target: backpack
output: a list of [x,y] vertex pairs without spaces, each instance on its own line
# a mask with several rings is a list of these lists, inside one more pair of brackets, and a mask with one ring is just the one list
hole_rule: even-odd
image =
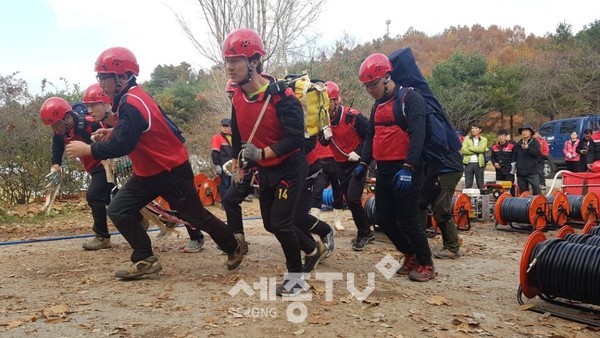
[[169,128],[182,143],[185,143],[186,140],[183,134],[183,133],[178,127],[171,119],[158,103],[157,104],[157,105],[162,114],[166,121]]
[[456,152],[460,151],[462,144],[457,135],[454,127],[439,102],[430,88],[425,78],[418,67],[411,48],[404,48],[394,52],[388,56],[393,68],[391,77],[397,85],[397,89],[394,107],[394,112],[398,125],[404,130],[406,130],[405,113],[405,97],[408,92],[414,90],[420,93],[424,98],[428,108],[426,115],[426,138],[424,146],[424,154],[426,159],[443,160],[448,152]]
[[[183,134],[183,133],[178,127],[170,118],[167,114],[158,103],[159,102],[155,102],[164,118],[169,128],[178,139],[184,144],[186,140]],[[142,102],[143,102],[140,98],[135,95],[127,93],[122,96],[121,100],[120,105],[125,101],[125,96],[130,96],[136,98]],[[148,114],[150,114],[150,112],[148,109]]]
[[84,130],[85,124],[85,117],[89,115],[87,106],[83,103],[81,102],[77,102],[72,104],[71,103],[72,111],[77,114],[77,127],[76,129],[80,131]]
[[329,124],[328,108],[329,106],[329,99],[327,91],[327,87],[323,81],[313,79],[312,81],[307,74],[300,75],[288,75],[283,78],[287,87],[291,88],[294,92],[295,96],[300,100],[304,112],[305,128],[305,137],[308,138],[315,135]]

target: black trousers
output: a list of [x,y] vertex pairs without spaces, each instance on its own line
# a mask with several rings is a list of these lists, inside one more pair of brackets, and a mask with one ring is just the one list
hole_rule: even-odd
[[[320,175],[320,165],[318,161],[309,167],[309,171],[307,179],[305,181],[304,186],[301,192],[300,198],[296,212],[296,215],[294,223],[304,234],[312,239],[311,233],[317,234],[321,238],[325,237],[331,230],[331,227],[326,223],[313,216],[309,212],[312,205],[311,198],[313,195],[313,185]],[[312,246],[313,250],[316,248],[316,242],[313,240]],[[304,250],[302,250],[306,253],[311,253]]]
[[225,195],[222,198],[221,202],[224,208],[226,214],[228,227],[235,233],[244,233],[243,226],[241,204],[248,195],[254,192],[254,187],[251,186],[253,176],[256,172],[256,168],[251,170],[246,170],[241,182],[231,184]]
[[259,167],[259,196],[261,213],[265,229],[275,235],[283,250],[286,260],[287,269],[289,273],[302,273],[301,246],[307,246],[311,240],[305,234],[297,228],[294,224],[299,198],[304,185],[308,170],[305,153],[298,151],[278,165],[273,167]]
[[103,166],[100,166],[90,172],[91,180],[86,197],[89,207],[90,205],[93,221],[93,230],[96,235],[105,238],[109,238],[110,236],[107,225],[107,207],[110,202],[111,192],[115,184],[107,182],[106,173]]
[[314,186],[313,200],[312,207],[320,209],[323,202],[322,197],[324,189],[329,185],[331,185],[333,196],[333,208],[339,210],[343,209],[344,204],[343,201],[343,196],[338,177],[338,166],[334,159],[335,158],[324,158],[317,161],[320,165],[322,171],[316,180]]
[[358,237],[364,237],[370,235],[370,228],[367,223],[364,209],[361,203],[362,194],[363,194],[366,175],[358,182],[354,178],[353,172],[358,163],[356,162],[346,162],[344,163],[338,163],[339,169],[338,176],[342,193],[345,198],[353,217],[354,222],[357,228],[357,233]]
[[197,228],[208,233],[213,240],[226,252],[233,253],[237,247],[237,242],[233,234],[226,225],[203,207],[193,181],[194,177],[190,163],[186,162],[170,171],[165,171],[151,177],[141,177],[134,174],[112,200],[108,208],[108,215],[118,229],[133,249],[131,260],[135,262],[145,259],[153,255],[151,241],[147,233],[141,225],[141,217],[139,210],[158,196],[162,196],[170,205],[171,210],[176,211],[178,217],[188,222]]
[[422,168],[417,168],[413,174],[410,188],[405,191],[396,191],[393,187],[393,177],[402,167],[402,161],[378,161],[378,171],[376,183],[376,194],[375,207],[379,225],[397,249],[405,255],[415,254],[418,262],[423,265],[433,264],[430,247],[424,229],[420,226],[417,218],[419,205],[424,179],[424,173]]

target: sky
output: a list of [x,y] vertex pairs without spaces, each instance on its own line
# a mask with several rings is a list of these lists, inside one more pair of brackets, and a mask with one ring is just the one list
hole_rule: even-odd
[[[61,89],[65,87],[59,78],[66,78],[69,83],[78,83],[84,89],[95,81],[94,64],[97,56],[105,49],[114,46],[123,46],[133,51],[140,65],[140,81],[148,80],[153,69],[160,64],[179,64],[185,60],[196,69],[208,68],[212,65],[200,56],[181,28],[171,10],[181,13],[194,29],[196,36],[202,39],[208,36],[201,18],[198,2],[193,0],[107,0],[99,1],[77,0],[2,0],[0,6],[0,75],[6,76],[18,71],[17,77],[27,81],[30,93],[38,94],[41,90],[41,81],[45,78]],[[403,35],[410,27],[430,35],[439,34],[451,26],[496,25],[502,28],[523,27],[526,33],[541,36],[554,32],[558,24],[563,22],[571,25],[574,33],[600,18],[600,1],[565,0],[435,0],[423,1],[371,0],[326,0],[324,7],[314,25],[321,33],[320,44],[326,46],[348,34],[358,43],[368,42],[386,34],[386,21],[390,19],[389,36]]]

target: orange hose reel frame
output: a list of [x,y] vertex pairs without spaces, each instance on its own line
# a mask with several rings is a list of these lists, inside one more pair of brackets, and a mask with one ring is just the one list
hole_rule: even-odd
[[531,299],[538,295],[539,291],[534,286],[530,285],[529,281],[527,277],[527,270],[529,269],[529,265],[532,259],[532,255],[536,245],[541,242],[545,241],[546,237],[542,231],[537,230],[532,233],[528,238],[524,246],[523,251],[521,258],[519,272],[520,272],[519,279],[522,292],[526,297]]

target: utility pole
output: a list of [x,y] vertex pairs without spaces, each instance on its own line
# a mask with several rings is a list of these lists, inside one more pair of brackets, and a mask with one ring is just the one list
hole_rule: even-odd
[[386,37],[389,37],[389,32],[390,34],[389,28],[389,24],[390,26],[391,20],[389,19],[387,20],[386,21]]

